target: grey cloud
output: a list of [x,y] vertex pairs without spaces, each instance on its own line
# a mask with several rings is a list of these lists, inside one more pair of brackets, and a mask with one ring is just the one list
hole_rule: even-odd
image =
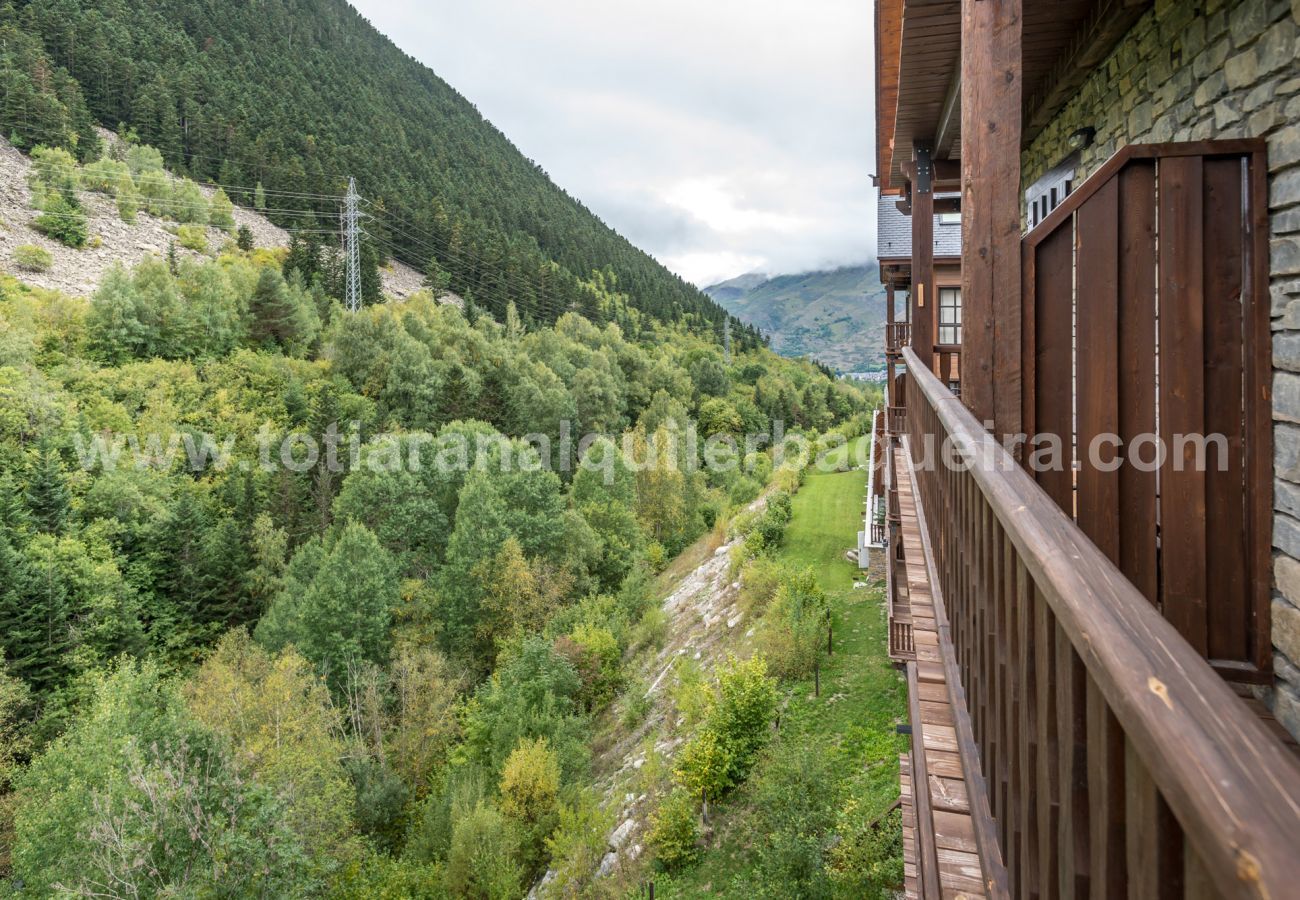
[[426,63],[466,96],[556,181],[623,234],[689,279],[702,284],[754,268],[773,273],[862,261],[874,254],[874,195],[867,175],[872,171],[871,4],[855,0],[577,0],[429,0],[352,0],[358,9],[409,53]]

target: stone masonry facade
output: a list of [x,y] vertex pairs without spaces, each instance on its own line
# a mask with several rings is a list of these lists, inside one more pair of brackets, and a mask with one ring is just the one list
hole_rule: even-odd
[[1158,0],[1022,155],[1023,185],[1028,186],[1068,155],[1067,136],[1086,125],[1097,129],[1094,143],[1083,151],[1077,178],[1081,180],[1126,144],[1252,137],[1267,137],[1269,173],[1270,255],[1274,381],[1274,572],[1272,622],[1276,679],[1273,687],[1259,690],[1278,718],[1292,733],[1300,737],[1300,60],[1300,0]]

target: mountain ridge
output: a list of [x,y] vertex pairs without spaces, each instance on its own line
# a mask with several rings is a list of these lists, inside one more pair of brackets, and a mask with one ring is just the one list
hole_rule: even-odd
[[[448,274],[448,287],[500,318],[511,301],[526,321],[551,322],[569,308],[639,334],[651,320],[685,321],[720,338],[727,315],[720,306],[623,237],[555,183],[468,100],[428,67],[401,50],[344,0],[265,0],[256,4],[231,4],[202,0],[160,0],[147,4],[125,4],[117,0],[31,0],[18,8],[0,5],[0,68],[9,79],[0,125],[25,151],[39,143],[67,147],[88,163],[99,152],[91,124],[127,128],[143,142],[161,150],[170,170],[205,183],[222,184],[236,204],[252,206],[254,184],[282,198],[269,216],[280,227],[318,228],[337,217],[337,199],[353,174],[376,222],[368,230],[379,249],[422,271],[431,261]],[[733,327],[733,338],[749,347],[758,339],[748,328]],[[607,289],[627,298],[625,305],[602,302],[596,294]]]
[[747,273],[703,289],[736,318],[761,330],[770,340],[772,349],[785,356],[809,356],[841,372],[875,371],[884,367],[883,348],[885,313],[884,289],[879,280],[878,266],[873,262],[830,269],[778,275]]

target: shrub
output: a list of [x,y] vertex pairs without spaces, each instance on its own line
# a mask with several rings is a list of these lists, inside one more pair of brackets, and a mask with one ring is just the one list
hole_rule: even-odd
[[759,643],[774,672],[781,677],[802,677],[811,673],[821,656],[830,614],[828,600],[811,569],[783,572],[760,632]]
[[686,790],[691,798],[714,799],[723,796],[735,783],[728,775],[732,769],[732,760],[726,744],[715,731],[706,726],[682,749],[674,774],[678,785]]
[[656,541],[650,543],[646,549],[645,558],[652,571],[659,572],[663,570],[669,561],[669,557],[666,548],[660,543]]
[[551,815],[555,808],[560,782],[559,761],[544,737],[533,740],[523,739],[506,760],[500,781],[501,805],[504,813],[523,822],[536,823]]
[[226,231],[234,231],[235,223],[233,216],[233,204],[224,190],[218,187],[215,191],[210,201],[209,206],[208,222],[212,225]]
[[718,700],[710,711],[707,726],[715,731],[721,739],[729,757],[729,776],[732,784],[738,784],[746,778],[758,753],[768,740],[777,701],[776,681],[768,676],[766,662],[760,655],[747,660],[741,661],[731,657],[719,668],[718,685]]
[[614,823],[612,810],[602,810],[593,791],[581,791],[572,804],[564,804],[559,808],[557,825],[552,835],[546,839],[546,847],[551,858],[550,866],[554,874],[547,896],[573,897],[578,896],[585,897],[596,878],[600,860],[607,850],[606,837]]
[[187,179],[181,179],[174,184],[170,199],[164,206],[164,212],[177,221],[183,223],[206,224],[208,220],[208,202],[197,184]]
[[621,701],[620,724],[628,731],[634,730],[642,724],[653,707],[653,702],[647,691],[647,687],[643,682],[638,681],[633,683],[624,691]]
[[766,896],[828,897],[832,894],[828,871],[828,853],[834,842],[838,793],[833,768],[834,748],[820,742],[791,741],[778,744],[766,758],[761,772],[754,781],[754,819],[756,870]]
[[587,710],[593,710],[605,705],[618,688],[621,676],[620,668],[621,654],[617,640],[611,631],[607,628],[584,623],[577,626],[570,635],[557,641],[557,649],[571,661],[582,682],[581,701]]
[[517,836],[510,824],[495,806],[481,801],[470,812],[455,823],[446,868],[446,885],[455,896],[478,898],[485,900],[514,900],[522,894],[523,873],[515,860],[518,849]]
[[743,610],[751,616],[761,615],[766,609],[780,586],[785,570],[781,565],[771,558],[758,558],[746,565],[741,574],[740,602]]
[[156,148],[146,145],[138,144],[130,147],[126,154],[126,163],[132,176],[137,178],[143,174],[162,171],[164,167],[162,155]]
[[79,183],[78,166],[74,157],[66,149],[37,146],[31,154],[33,178],[47,189],[63,194],[66,199],[74,200]]
[[664,870],[673,871],[679,869],[693,861],[698,853],[697,844],[699,837],[695,799],[682,788],[678,788],[668,795],[650,818],[648,841],[655,854],[656,861]]
[[126,164],[108,157],[104,157],[84,167],[81,172],[81,186],[88,190],[116,196],[124,186],[130,184],[130,173]]
[[671,692],[671,696],[678,715],[684,719],[683,725],[688,729],[705,720],[712,705],[714,697],[711,686],[705,683],[698,663],[686,656],[680,656],[674,665],[675,677]]
[[669,621],[668,613],[660,606],[656,605],[645,609],[637,623],[632,629],[628,639],[629,650],[635,652],[647,647],[657,650],[662,648],[667,637]]
[[135,224],[140,202],[140,198],[133,183],[129,183],[119,190],[116,197],[116,203],[118,214],[122,221],[128,224]]
[[551,751],[545,738],[521,740],[504,765],[499,788],[502,812],[516,824],[521,858],[525,866],[525,874],[530,877],[540,869],[544,861],[544,842],[555,827],[557,800],[560,783],[560,769],[557,755]]
[[47,272],[52,264],[52,256],[49,251],[39,246],[31,244],[23,244],[14,249],[13,262],[20,269],[31,272]]
[[52,191],[47,194],[42,205],[43,212],[33,223],[33,227],[50,237],[70,247],[79,248],[84,246],[88,238],[86,217],[79,203],[74,200],[70,200],[58,191]]
[[245,225],[241,225],[238,229],[236,243],[239,250],[246,252],[250,251],[254,249],[254,239],[251,230]]
[[206,252],[208,248],[206,231],[204,226],[187,224],[179,226],[178,233],[178,241],[182,247],[201,253]]

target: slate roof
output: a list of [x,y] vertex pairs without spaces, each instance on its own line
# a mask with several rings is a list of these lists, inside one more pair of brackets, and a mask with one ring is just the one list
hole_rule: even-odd
[[[897,196],[878,196],[878,259],[907,258],[911,257],[911,219],[896,209]],[[934,258],[959,258],[961,253],[961,223],[941,224],[939,215],[934,216],[934,231],[935,239]],[[936,194],[936,199],[957,196],[956,194]]]

